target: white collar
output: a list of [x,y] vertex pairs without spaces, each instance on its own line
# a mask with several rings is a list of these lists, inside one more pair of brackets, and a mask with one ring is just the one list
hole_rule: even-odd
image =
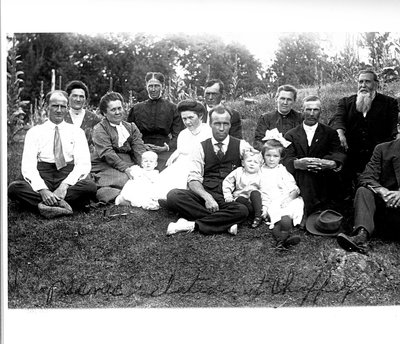
[[60,128],[61,127],[65,126],[66,122],[63,120],[61,123],[57,124],[53,123],[50,119],[48,119],[42,124],[45,125],[53,129],[57,126]]
[[311,126],[305,125],[303,121],[303,127],[305,131],[314,132],[316,130],[319,123],[317,122],[315,125]]
[[109,123],[111,126],[116,128],[119,127],[124,126],[122,124],[122,120],[118,125],[110,122]]
[[[230,141],[230,135],[228,135],[222,142],[222,143],[224,146],[228,146]],[[217,145],[215,144],[220,143],[213,137],[211,137],[211,141],[213,145]]]

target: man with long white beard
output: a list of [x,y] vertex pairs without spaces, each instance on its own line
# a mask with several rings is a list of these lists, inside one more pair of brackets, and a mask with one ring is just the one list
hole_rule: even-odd
[[347,152],[347,158],[343,168],[344,185],[346,196],[353,196],[357,177],[363,171],[371,156],[375,146],[380,143],[391,141],[396,138],[397,132],[397,117],[399,111],[397,101],[393,98],[377,92],[379,84],[377,74],[371,70],[361,70],[358,76],[358,93],[341,99],[340,99],[336,113],[332,119],[330,124],[338,133],[341,144]]

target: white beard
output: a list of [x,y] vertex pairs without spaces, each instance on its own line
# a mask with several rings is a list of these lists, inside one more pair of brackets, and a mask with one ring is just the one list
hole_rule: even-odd
[[366,113],[370,110],[372,102],[372,97],[371,93],[364,93],[358,92],[357,94],[356,105],[356,110],[362,113]]

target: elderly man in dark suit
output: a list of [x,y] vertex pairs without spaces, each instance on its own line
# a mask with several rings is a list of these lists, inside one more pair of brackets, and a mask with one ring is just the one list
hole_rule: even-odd
[[[220,104],[224,93],[224,86],[223,82],[219,79],[211,79],[206,82],[204,96],[205,104],[207,111],[207,116],[203,116],[203,122],[210,124],[210,114],[212,109]],[[229,109],[231,116],[231,127],[229,133],[229,135],[237,138],[242,140],[242,127],[241,118],[239,112],[233,109]]]
[[341,99],[338,105],[337,111],[330,123],[333,129],[337,130],[341,144],[347,152],[347,159],[344,165],[343,170],[346,186],[350,195],[352,195],[351,186],[356,181],[356,177],[363,171],[372,154],[374,148],[377,144],[390,141],[396,137],[397,131],[396,127],[398,111],[399,111],[397,102],[394,98],[378,93],[378,78],[376,73],[371,70],[363,70],[359,72],[358,81],[358,93]]
[[[354,230],[353,235],[339,234],[337,238],[339,245],[346,250],[367,253],[368,244],[368,240],[376,229],[385,230],[387,235],[393,237],[400,238],[400,139],[383,143],[376,146],[372,156],[364,171],[360,176],[357,190],[354,201],[355,212],[354,221]],[[397,125],[397,129],[400,134],[400,117]]]
[[316,96],[309,96],[304,99],[303,108],[303,113],[304,119],[303,123],[287,132],[285,138],[292,143],[287,148],[286,154],[283,163],[286,167],[294,176],[299,187],[305,203],[306,215],[330,205],[330,201],[337,199],[338,173],[341,169],[345,156],[337,134],[333,129],[326,125],[319,122],[321,111],[321,100]]
[[301,113],[298,112],[292,109],[294,103],[295,103],[297,95],[297,89],[290,85],[283,85],[278,88],[275,98],[277,109],[271,112],[261,115],[257,123],[257,126],[255,132],[255,136],[253,145],[255,149],[261,150],[264,143],[262,140],[265,136],[266,130],[271,130],[275,128],[284,135],[291,129],[302,123],[303,119]]

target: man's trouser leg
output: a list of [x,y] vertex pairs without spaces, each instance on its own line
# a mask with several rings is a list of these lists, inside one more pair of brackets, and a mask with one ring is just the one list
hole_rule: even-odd
[[356,229],[362,227],[366,229],[370,237],[373,232],[375,228],[374,222],[374,218],[377,207],[376,204],[376,195],[370,190],[364,187],[359,187],[356,192],[354,200],[354,207],[355,211],[354,216],[354,228]]
[[206,209],[204,200],[191,190],[173,189],[167,194],[167,204],[170,209],[176,211],[184,218],[188,220],[195,221],[197,229],[204,234],[214,234],[227,232],[233,224],[238,224],[244,221],[248,215],[248,210],[245,205],[235,202],[227,203],[219,201],[219,210],[213,213]]

